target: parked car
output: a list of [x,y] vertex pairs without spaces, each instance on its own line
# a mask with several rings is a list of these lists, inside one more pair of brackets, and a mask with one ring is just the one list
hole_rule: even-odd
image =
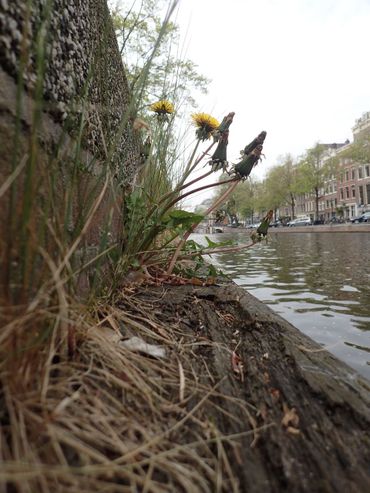
[[354,223],[370,222],[370,211],[366,211],[368,212],[365,212],[359,216],[351,219],[351,222]]
[[280,227],[284,226],[282,222],[279,220],[277,220],[275,221],[271,223],[270,222],[270,227]]
[[311,219],[307,217],[308,218],[299,218],[292,220],[288,222],[288,226],[290,227],[305,226],[312,225],[312,223]]

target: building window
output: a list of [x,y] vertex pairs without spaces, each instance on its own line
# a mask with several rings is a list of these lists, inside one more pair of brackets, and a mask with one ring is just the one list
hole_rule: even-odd
[[362,167],[359,167],[358,170],[358,179],[362,179],[363,177],[363,171]]
[[366,165],[365,168],[365,175],[366,177],[370,177],[370,166],[368,165]]
[[364,188],[363,186],[359,186],[358,191],[359,189],[359,196],[360,204],[364,205]]
[[345,173],[345,181],[349,181],[349,170],[346,170]]
[[351,170],[351,179],[354,180],[355,178],[355,170],[353,167]]
[[333,191],[336,192],[337,192],[337,183],[334,183],[333,186]]
[[341,187],[340,192],[340,197],[342,201],[344,198],[343,190]]
[[346,187],[346,197],[348,200],[349,196],[349,187]]
[[356,197],[356,191],[354,186],[353,185],[351,192],[351,194],[352,198]]
[[340,182],[343,183],[344,177],[343,173],[341,173],[340,176]]

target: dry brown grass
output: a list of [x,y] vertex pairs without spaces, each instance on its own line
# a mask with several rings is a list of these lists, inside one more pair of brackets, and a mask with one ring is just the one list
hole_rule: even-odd
[[[2,333],[1,393],[0,472],[0,491],[39,492],[154,492],[239,492],[238,481],[233,472],[233,464],[238,458],[233,452],[238,436],[225,436],[209,417],[208,411],[216,407],[222,414],[222,399],[232,399],[218,392],[219,382],[210,374],[200,378],[193,366],[195,341],[193,335],[182,332],[176,324],[163,324],[152,305],[137,299],[127,288],[113,303],[100,302],[93,309],[70,304],[61,311],[43,308],[42,302],[21,316],[12,316]],[[159,359],[127,350],[116,342],[123,335],[127,337],[136,336],[165,348],[167,358]],[[246,416],[246,434],[254,435],[253,422],[250,418],[247,403],[235,400]],[[43,333],[47,325],[51,333],[46,341],[37,340],[38,333]],[[67,333],[73,334],[73,345],[67,345]]]

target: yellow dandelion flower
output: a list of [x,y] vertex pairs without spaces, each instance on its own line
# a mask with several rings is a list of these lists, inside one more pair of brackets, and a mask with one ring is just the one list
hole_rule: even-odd
[[174,113],[174,106],[170,101],[166,100],[161,100],[157,102],[150,105],[149,109],[154,112],[158,115],[166,115]]
[[197,137],[202,140],[206,140],[210,138],[213,131],[217,129],[221,125],[215,118],[208,114],[204,113],[197,113],[191,115],[194,124],[197,128],[196,133]]

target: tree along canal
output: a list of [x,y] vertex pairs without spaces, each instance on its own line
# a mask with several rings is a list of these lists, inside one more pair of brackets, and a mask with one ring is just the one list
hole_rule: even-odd
[[[263,242],[236,253],[225,253],[212,256],[212,263],[220,268],[239,285],[244,288],[310,337],[365,376],[370,379],[370,233],[292,233],[269,235],[268,243]],[[239,231],[208,236],[214,241],[235,240],[239,243],[249,243],[249,232]],[[204,235],[193,235],[194,240],[203,243]]]

